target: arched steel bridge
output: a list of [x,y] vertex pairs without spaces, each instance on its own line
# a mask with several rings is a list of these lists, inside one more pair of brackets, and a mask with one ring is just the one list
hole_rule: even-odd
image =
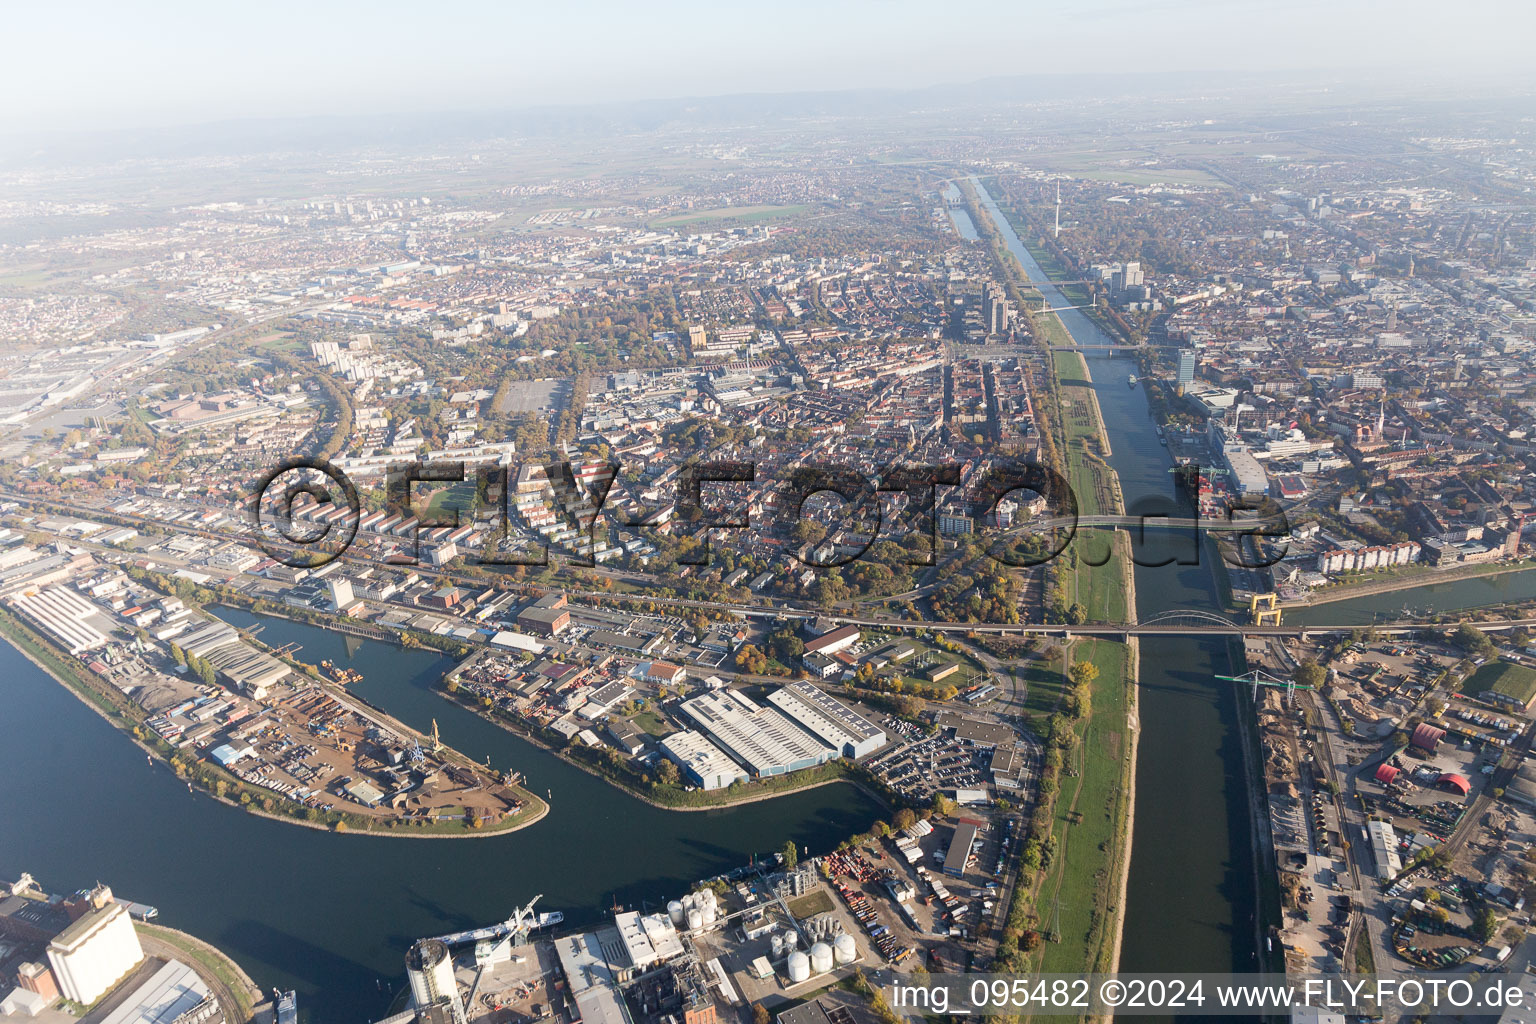
[[1166,611],[1138,623],[1138,627],[1199,630],[1214,627],[1240,630],[1244,628],[1241,624],[1225,616],[1211,611],[1196,609],[1182,609]]

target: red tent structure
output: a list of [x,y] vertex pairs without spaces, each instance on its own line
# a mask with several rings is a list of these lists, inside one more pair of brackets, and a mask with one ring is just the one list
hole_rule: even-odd
[[1445,730],[1438,728],[1427,723],[1422,723],[1415,728],[1410,740],[1411,745],[1427,751],[1435,751],[1437,744],[1445,737]]
[[1443,786],[1456,789],[1463,796],[1469,795],[1471,788],[1470,782],[1463,776],[1457,773],[1443,773],[1436,779],[1436,785]]

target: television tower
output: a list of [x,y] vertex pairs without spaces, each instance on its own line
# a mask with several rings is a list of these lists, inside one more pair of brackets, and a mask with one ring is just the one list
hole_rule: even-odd
[[1059,180],[1056,183],[1055,220],[1053,238],[1059,238],[1060,228],[1060,189]]

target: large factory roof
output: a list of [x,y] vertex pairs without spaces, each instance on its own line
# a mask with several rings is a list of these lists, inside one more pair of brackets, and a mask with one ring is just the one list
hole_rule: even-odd
[[758,776],[773,775],[826,760],[836,754],[834,750],[798,726],[778,709],[758,705],[737,691],[726,689],[703,694],[682,704],[683,710],[727,752],[739,760]]
[[583,933],[558,939],[555,943],[557,955],[572,993],[577,994],[595,986],[611,985],[614,980],[613,969],[596,933]]
[[967,822],[961,822],[957,827],[947,852],[943,866],[944,873],[957,877],[963,875],[978,832],[977,825]]
[[129,996],[128,1000],[102,1020],[100,1024],[172,1024],[190,1011],[210,998],[211,992],[192,968],[180,961],[170,960]]
[[1387,879],[1395,877],[1401,870],[1401,862],[1397,850],[1397,837],[1391,823],[1372,819],[1367,822],[1367,832],[1370,840],[1378,878]]
[[610,927],[597,932],[565,937],[556,941],[556,952],[583,1024],[630,1024],[630,1017],[615,987],[615,960],[623,956],[622,947],[613,949],[618,943],[603,940],[619,938]]
[[667,754],[690,771],[705,789],[722,788],[736,779],[746,777],[740,766],[703,735],[694,731],[679,731],[660,740],[660,744]]
[[176,641],[184,651],[204,659],[239,688],[249,691],[258,691],[286,677],[290,671],[289,667],[271,656],[245,643],[234,628],[217,620],[210,620],[183,636]]
[[1004,724],[969,718],[950,711],[942,711],[936,721],[940,729],[954,729],[955,738],[969,741],[975,745],[986,747],[994,747],[1013,744],[1017,738],[1012,728]]
[[769,701],[804,727],[842,752],[851,753],[845,747],[857,748],[871,740],[885,741],[884,731],[860,714],[807,681],[797,680],[786,685],[769,696]]
[[72,654],[77,654],[103,646],[107,641],[107,636],[97,625],[101,618],[90,601],[68,587],[53,586],[34,594],[21,594],[11,600],[16,608],[39,625]]
[[616,914],[615,920],[621,940],[632,964],[642,971],[655,964],[669,960],[683,953],[684,949],[675,928],[665,914],[655,914],[643,916],[636,911]]

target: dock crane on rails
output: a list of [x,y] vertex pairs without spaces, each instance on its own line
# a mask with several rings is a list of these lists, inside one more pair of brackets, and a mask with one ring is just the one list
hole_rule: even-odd
[[500,923],[479,928],[438,936],[434,939],[450,947],[483,940],[496,940],[510,935],[512,945],[518,946],[527,944],[531,932],[536,929],[561,923],[564,919],[563,912],[558,911],[534,915],[533,908],[543,895],[535,895],[525,906],[516,909],[509,918]]
[[1291,679],[1282,679],[1260,669],[1255,669],[1238,676],[1216,675],[1215,678],[1223,681],[1250,684],[1252,688],[1252,699],[1256,705],[1260,687],[1284,688],[1287,692],[1287,702],[1293,702],[1295,689],[1312,690],[1313,686],[1297,683]]

